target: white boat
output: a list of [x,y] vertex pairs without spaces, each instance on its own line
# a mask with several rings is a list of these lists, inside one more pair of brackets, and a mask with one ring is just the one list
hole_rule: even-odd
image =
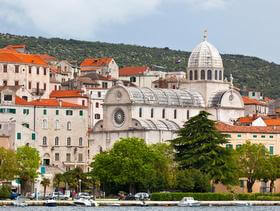
[[45,202],[45,206],[54,207],[58,204],[57,203],[56,200],[52,199],[47,200]]
[[13,206],[21,207],[25,207],[29,205],[25,202],[25,198],[21,197],[17,197],[17,199],[13,202],[12,203]]
[[247,201],[234,201],[234,203],[233,201],[234,205],[239,206],[252,206],[252,203]]
[[196,200],[195,201],[193,197],[183,197],[183,198],[178,204],[178,206],[183,207],[187,207],[200,206],[200,202]]
[[91,207],[89,206],[96,206],[97,203],[95,201],[83,198],[77,198],[79,199],[76,199],[72,202],[76,205],[83,206]]

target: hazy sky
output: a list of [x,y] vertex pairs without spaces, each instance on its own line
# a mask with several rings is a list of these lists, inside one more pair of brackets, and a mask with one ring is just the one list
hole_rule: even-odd
[[278,50],[280,46],[279,38],[280,30],[280,0],[0,0],[0,32],[5,33],[50,37],[70,38],[83,40],[100,41],[141,45],[153,47],[163,47],[191,51],[202,38],[203,29],[208,29],[209,41],[222,53],[242,54],[260,57],[280,64],[280,54]]

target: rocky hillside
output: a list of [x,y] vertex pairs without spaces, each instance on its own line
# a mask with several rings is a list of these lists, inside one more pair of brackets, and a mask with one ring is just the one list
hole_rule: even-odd
[[[28,50],[33,53],[44,53],[79,64],[85,57],[113,57],[119,65],[119,67],[133,65],[147,65],[152,68],[170,71],[174,71],[185,70],[190,52],[172,50],[167,47],[165,48],[152,48],[148,47],[122,44],[114,44],[98,42],[93,42],[73,40],[73,39],[68,40],[57,38],[53,38],[49,39],[41,37],[36,37],[20,36],[8,34],[0,34],[0,48],[10,44],[24,44],[28,46]],[[244,92],[250,89],[257,90],[262,90],[266,96],[273,97],[280,97],[280,87],[277,82],[280,81],[280,65],[268,62],[259,58],[240,55],[231,55],[226,54],[222,55],[225,69],[225,75],[227,78],[231,72],[234,77],[234,84]]]

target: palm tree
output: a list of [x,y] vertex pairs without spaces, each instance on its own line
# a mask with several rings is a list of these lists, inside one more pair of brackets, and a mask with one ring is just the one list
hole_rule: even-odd
[[45,200],[46,189],[50,184],[50,180],[47,178],[43,178],[43,179],[40,184],[43,185],[44,189],[44,198]]

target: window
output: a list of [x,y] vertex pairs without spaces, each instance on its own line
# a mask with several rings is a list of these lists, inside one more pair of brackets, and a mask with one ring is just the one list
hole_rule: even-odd
[[79,146],[83,146],[83,138],[81,136],[79,139]]
[[32,72],[32,67],[30,66],[28,67],[29,71],[29,74],[33,73]]
[[71,110],[66,110],[66,115],[69,115],[67,116],[71,115],[72,116],[73,115],[73,111]]
[[240,180],[240,187],[243,188],[244,188],[244,180]]
[[99,108],[99,104],[100,103],[96,102],[96,108]]
[[36,134],[34,133],[32,133],[31,137],[32,135],[31,139],[32,137],[32,140],[36,140]]
[[257,138],[257,135],[253,135],[253,138]]
[[132,76],[134,77],[130,77],[130,82],[136,82],[136,77]]
[[30,80],[28,83],[28,89],[31,89],[32,87],[32,82]]
[[56,110],[56,115],[59,115],[59,110]]
[[67,146],[71,146],[71,138],[69,136],[67,139]]
[[218,80],[218,72],[219,71],[215,70],[215,80]]
[[69,162],[71,161],[71,154],[70,153],[66,153],[66,161]]
[[81,116],[83,116],[83,111],[81,109],[79,112],[80,117]]
[[85,100],[82,100],[82,106],[85,106]]
[[241,138],[241,134],[238,134],[237,137],[240,138]]
[[56,120],[55,123],[55,128],[56,130],[60,129],[60,127],[59,120]]
[[240,148],[242,145],[241,144],[237,144],[236,147],[236,149]]
[[107,89],[108,87],[108,83],[106,82],[102,82],[102,88],[103,88]]
[[67,130],[71,130],[71,122],[69,120],[67,123]]
[[207,80],[212,80],[212,72],[213,71],[209,70],[207,72]]
[[45,108],[43,111],[44,116],[45,115],[47,115],[47,110]]
[[12,95],[4,95],[4,101],[12,101]]
[[40,83],[38,81],[36,84],[36,89],[39,90],[40,88]]
[[219,71],[219,80],[222,80],[222,71]]
[[187,110],[187,120],[189,120],[190,116],[189,110]]
[[27,128],[29,128],[30,127],[28,123],[24,123],[21,125]]
[[55,161],[59,161],[59,153],[55,153]]
[[41,74],[40,73],[39,67],[37,67],[37,75]]
[[174,119],[178,118],[177,117],[177,110],[175,108],[174,113]]
[[58,146],[59,144],[59,137],[55,137],[55,146]]
[[201,80],[205,80],[205,71],[203,70],[201,70],[201,77],[200,78]]
[[226,149],[233,149],[233,145],[231,144],[226,144]]
[[273,155],[274,153],[274,146],[269,146],[269,151],[270,155]]
[[252,92],[252,96],[255,96],[255,92]]
[[139,117],[142,117],[142,108],[139,108]]
[[100,119],[100,114],[95,114],[95,119]]
[[270,134],[269,138],[273,138],[272,134],[271,136]]
[[98,97],[101,97],[101,92],[99,90],[98,95]]
[[154,109],[152,107],[151,112],[151,118],[155,117],[154,116]]
[[261,135],[261,138],[265,138],[265,135]]
[[194,80],[198,80],[198,71],[196,69],[194,72]]
[[7,71],[7,64],[4,64],[3,67],[3,72],[6,73]]
[[190,72],[189,75],[190,73],[189,78],[191,80],[193,80],[193,72],[191,70]]
[[46,119],[44,119],[43,122],[43,129],[47,129],[48,128],[48,124]]
[[21,133],[17,133],[17,140],[21,140]]
[[231,138],[231,134],[225,134],[226,139],[227,138]]
[[78,155],[78,162],[82,162],[83,160],[83,155],[84,154],[80,153]]
[[29,109],[23,109],[23,114],[28,115],[29,115]]
[[19,81],[15,81],[15,86],[18,86],[19,85]]
[[45,67],[44,70],[44,75],[47,75],[47,71]]
[[15,65],[15,73],[19,73],[19,65]]
[[45,82],[44,84],[44,90],[46,90],[46,86],[47,86]]
[[7,81],[5,80],[3,80],[3,86],[7,86]]
[[165,109],[163,109],[162,112],[162,118],[165,118]]
[[47,146],[47,137],[45,135],[43,138],[43,146]]

